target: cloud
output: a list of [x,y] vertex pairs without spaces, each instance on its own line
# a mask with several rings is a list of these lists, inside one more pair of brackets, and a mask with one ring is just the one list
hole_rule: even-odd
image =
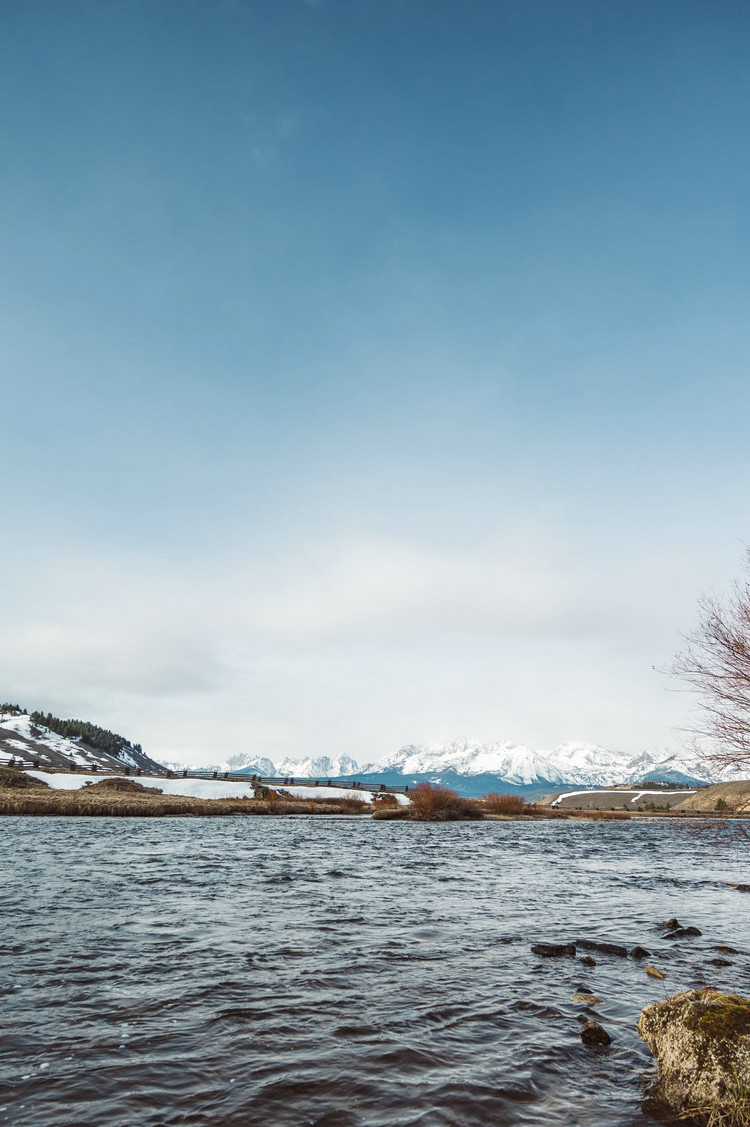
[[[650,667],[670,655],[676,622],[684,622],[678,585],[668,586],[676,561],[644,558],[641,576],[633,560],[585,553],[532,527],[515,527],[512,535],[468,541],[457,548],[397,538],[347,538],[287,545],[283,552],[187,561],[138,555],[109,559],[84,556],[48,559],[30,576],[16,573],[0,636],[0,676],[6,693],[26,704],[80,715],[116,727],[171,758],[206,758],[252,747],[277,755],[337,751],[372,759],[405,741],[473,735],[553,743],[569,737],[607,741],[607,732],[620,734],[619,744],[648,728],[655,709]],[[628,721],[640,696],[643,714]]]

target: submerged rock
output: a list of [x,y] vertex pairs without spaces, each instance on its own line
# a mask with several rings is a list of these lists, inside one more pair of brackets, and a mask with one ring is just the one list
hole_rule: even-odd
[[576,992],[571,995],[572,1001],[582,1002],[589,1005],[594,1005],[599,1004],[603,1001],[595,995],[587,992]]
[[681,927],[674,930],[665,935],[664,938],[669,939],[674,939],[692,936],[700,937],[702,933],[698,928],[691,926],[687,927]]
[[673,917],[668,919],[661,924],[661,927],[667,929],[672,930],[680,927],[678,919]]
[[543,957],[558,957],[568,955],[576,956],[576,948],[574,944],[548,944],[540,943],[532,946],[531,952]]
[[580,962],[584,965],[590,967],[596,966],[596,960],[592,956],[588,955],[584,955],[580,957]]
[[581,1027],[580,1034],[583,1043],[590,1046],[605,1046],[611,1044],[611,1038],[604,1028],[597,1021],[589,1020]]
[[582,939],[576,941],[576,945],[585,949],[595,950],[601,953],[626,958],[628,953],[627,948],[621,945],[608,942],[595,940]]
[[653,978],[662,979],[666,977],[665,973],[653,966],[647,965],[645,968],[646,974]]
[[741,1103],[750,1088],[750,1000],[709,990],[680,993],[663,1003],[646,1007],[641,1013],[637,1027],[639,1035],[647,1044],[658,1064],[658,1095],[678,1113],[690,1111],[710,1115],[735,1116],[732,1122],[746,1122],[737,1114],[750,1109]]
[[649,957],[651,953],[647,950],[639,945],[635,945],[630,951],[630,956],[635,959],[641,959]]

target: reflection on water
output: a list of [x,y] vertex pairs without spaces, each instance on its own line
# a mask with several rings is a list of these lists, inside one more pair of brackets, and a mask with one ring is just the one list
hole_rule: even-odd
[[[650,1057],[634,1032],[640,1007],[682,987],[711,984],[748,993],[748,962],[738,955],[732,967],[712,967],[712,942],[744,948],[748,899],[721,883],[734,878],[727,863],[699,853],[664,823],[502,823],[423,825],[336,818],[238,819],[2,819],[2,873],[0,1123],[23,1127],[168,1127],[172,1125],[366,1127],[417,1125],[629,1125],[653,1123],[641,1109],[642,1090],[651,1073]],[[593,969],[572,958],[540,960],[528,950],[533,942],[595,937],[645,946],[668,975],[665,984],[649,979],[638,962],[600,955]],[[579,1018],[594,1012],[570,998],[578,990],[603,998],[597,1014],[614,1039],[609,1050],[590,1051],[579,1041]],[[702,929],[702,938],[669,943],[656,925],[670,915]]]

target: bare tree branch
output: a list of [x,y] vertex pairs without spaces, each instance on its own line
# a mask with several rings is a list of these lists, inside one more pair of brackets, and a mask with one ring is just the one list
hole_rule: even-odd
[[[700,697],[691,729],[697,750],[703,759],[720,770],[730,767],[742,768],[750,772],[750,578],[736,581],[729,596],[723,600],[714,595],[703,596],[700,602],[699,622],[696,628],[686,639],[686,647],[676,657],[669,671],[689,685]],[[747,551],[744,565],[746,575],[750,576],[750,551]]]

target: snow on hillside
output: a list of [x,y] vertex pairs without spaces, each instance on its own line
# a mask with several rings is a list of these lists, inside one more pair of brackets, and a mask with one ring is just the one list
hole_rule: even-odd
[[40,766],[59,768],[77,767],[86,768],[94,767],[109,770],[124,766],[147,771],[159,771],[159,765],[141,752],[124,747],[115,755],[107,753],[89,745],[80,737],[63,737],[37,721],[33,721],[27,714],[0,713],[0,766],[14,760],[19,760],[28,765],[38,762]]
[[56,756],[60,755],[79,767],[90,767],[94,762],[97,766],[101,757],[80,746],[80,741],[68,739],[53,732],[45,727],[32,723],[28,715],[0,714],[0,728],[3,738],[0,747],[0,764],[7,764],[11,759],[27,755],[31,749],[42,757],[45,750],[51,752]]

